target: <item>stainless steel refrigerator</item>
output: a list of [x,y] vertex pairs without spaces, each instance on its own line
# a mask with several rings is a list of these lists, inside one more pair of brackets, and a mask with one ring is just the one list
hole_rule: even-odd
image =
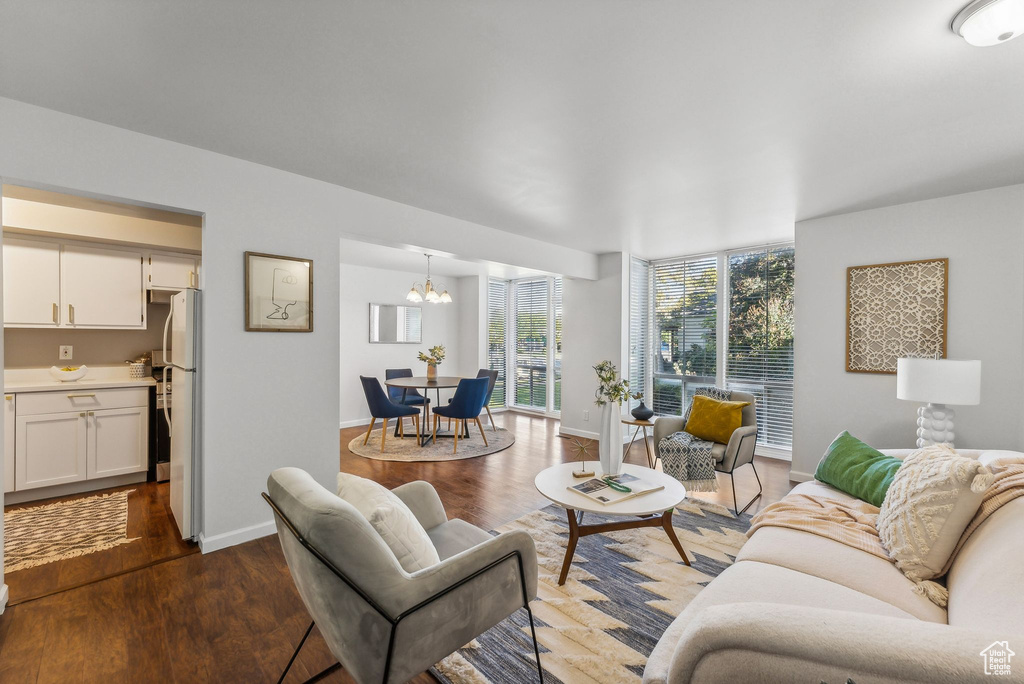
[[200,436],[199,385],[200,376],[199,349],[199,316],[200,294],[198,290],[189,289],[174,294],[171,299],[170,313],[165,324],[163,338],[163,386],[170,389],[170,401],[164,400],[164,417],[170,428],[170,504],[173,515],[183,539],[190,539],[198,536],[200,529],[198,474]]

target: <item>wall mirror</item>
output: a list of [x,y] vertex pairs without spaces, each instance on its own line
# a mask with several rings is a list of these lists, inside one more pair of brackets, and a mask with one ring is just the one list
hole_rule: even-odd
[[370,303],[369,308],[369,342],[383,344],[422,344],[422,308],[417,306],[376,304]]

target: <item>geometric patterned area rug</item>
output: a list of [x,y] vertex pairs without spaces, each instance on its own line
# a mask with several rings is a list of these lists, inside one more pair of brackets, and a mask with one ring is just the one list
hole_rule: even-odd
[[[565,510],[553,505],[522,517],[497,530],[523,529],[533,536],[538,550],[539,574],[538,597],[531,603],[546,682],[615,684],[641,681],[646,661],[662,633],[704,586],[731,564],[745,540],[752,515],[742,514],[738,519],[729,508],[690,497],[675,512],[672,523],[693,567],[685,566],[662,528],[647,528],[580,537],[566,584],[560,587],[557,583],[569,534]],[[538,681],[527,612],[520,610],[435,666],[430,672],[444,684],[517,684]],[[584,524],[623,519],[586,512]]]
[[[515,435],[503,427],[493,431],[489,426],[484,429],[488,445],[484,445],[480,433],[475,425],[471,426],[469,439],[460,436],[455,453],[451,432],[439,428],[437,442],[429,442],[421,448],[413,437],[411,423],[404,439],[393,437],[393,422],[382,454],[380,450],[381,432],[379,428],[371,433],[368,442],[364,446],[365,432],[350,441],[348,450],[361,457],[378,460],[407,462],[446,461],[467,459],[492,454],[508,448],[515,443]],[[442,434],[447,438],[441,439]]]
[[4,552],[6,573],[109,549],[136,540],[127,538],[128,495],[133,489],[108,494],[54,503],[32,508],[11,510],[4,513]]

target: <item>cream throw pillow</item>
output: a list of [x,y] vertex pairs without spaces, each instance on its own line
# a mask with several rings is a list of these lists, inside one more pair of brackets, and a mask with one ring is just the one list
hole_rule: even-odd
[[389,490],[376,482],[340,471],[337,478],[338,495],[358,510],[370,523],[391,550],[404,570],[410,573],[438,564],[440,560],[436,550],[422,525],[405,503]]
[[901,571],[912,581],[921,582],[938,576],[968,525],[980,507],[984,493],[993,480],[992,472],[977,460],[958,455],[949,445],[936,445],[917,450],[907,457],[896,473],[886,495],[878,517],[877,526],[882,545]]

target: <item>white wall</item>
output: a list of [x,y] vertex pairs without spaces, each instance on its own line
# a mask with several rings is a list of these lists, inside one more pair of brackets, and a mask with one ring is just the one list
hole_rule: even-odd
[[[547,271],[556,270],[580,277],[591,277],[598,269],[595,255],[525,238],[260,165],[6,99],[0,97],[0,181],[88,194],[102,199],[131,200],[157,207],[203,212],[203,424],[200,492],[204,510],[202,544],[204,552],[273,532],[271,513],[259,495],[271,470],[288,464],[304,468],[325,486],[331,486],[339,464],[339,283],[338,240],[342,233],[373,236],[375,240],[403,244],[415,237],[428,242],[423,248]],[[243,323],[243,251],[247,250],[306,257],[315,260],[315,331],[309,334],[245,333]]]
[[792,470],[795,478],[811,476],[822,453],[836,434],[844,429],[876,447],[913,447],[915,439],[916,403],[896,400],[896,376],[845,372],[846,267],[939,257],[949,257],[948,357],[983,360],[982,405],[956,408],[956,444],[967,447],[1019,449],[1022,445],[1021,408],[1024,403],[1024,371],[1022,365],[1024,298],[1024,185],[1006,187],[796,223],[795,336],[795,420]]
[[460,298],[456,303],[458,307],[460,366],[464,374],[472,376],[476,374],[478,370],[487,366],[486,350],[487,342],[485,325],[487,318],[487,286],[488,278],[484,276],[466,276],[458,279]]
[[[599,430],[598,411],[594,403],[594,393],[597,381],[592,367],[603,360],[611,360],[618,367],[620,374],[625,372],[628,347],[628,253],[608,253],[599,256],[599,277],[596,281],[568,278],[563,279],[563,338],[561,432],[569,435],[596,438]],[[591,412],[589,421],[584,419],[584,410]]]
[[411,273],[341,264],[340,285],[342,293],[340,307],[340,377],[341,381],[340,418],[342,428],[369,424],[370,416],[359,380],[360,375],[377,376],[383,384],[386,368],[411,368],[416,375],[425,375],[426,365],[417,359],[417,353],[438,344],[446,346],[446,359],[438,369],[441,375],[459,375],[476,372],[475,359],[467,360],[461,349],[460,313],[466,306],[460,279],[446,279],[447,288],[453,299],[451,304],[419,303],[422,310],[422,344],[369,344],[369,304],[409,304],[404,298],[412,284],[423,279],[422,273]]

